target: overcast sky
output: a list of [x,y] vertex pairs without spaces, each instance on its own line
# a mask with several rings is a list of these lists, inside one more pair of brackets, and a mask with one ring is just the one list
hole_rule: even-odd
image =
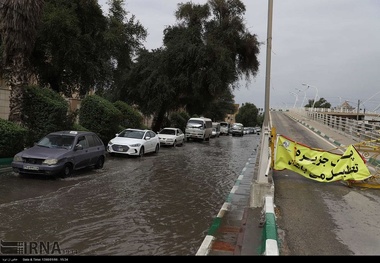
[[[324,98],[335,107],[347,100],[351,106],[356,107],[360,99],[360,107],[368,112],[376,110],[380,113],[380,0],[273,0],[272,39],[270,91],[270,108],[288,108],[299,107],[306,104],[308,99]],[[265,108],[266,55],[267,49],[266,44],[268,19],[268,0],[242,0],[246,7],[245,20],[246,26],[251,34],[256,34],[259,41],[265,43],[261,46],[259,58],[260,66],[258,74],[246,88],[245,82],[241,82],[241,88],[234,92],[236,103],[253,103],[259,108]],[[166,0],[125,0],[125,10],[131,14],[135,15],[137,20],[147,29],[148,36],[144,46],[148,49],[158,48],[162,46],[163,31],[167,26],[176,24],[174,13],[177,9],[177,3],[185,3],[190,1]],[[108,10],[105,0],[98,0],[104,11]],[[196,4],[205,4],[207,0],[192,0]]]

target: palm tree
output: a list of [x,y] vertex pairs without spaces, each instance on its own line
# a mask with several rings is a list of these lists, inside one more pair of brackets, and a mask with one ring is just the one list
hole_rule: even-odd
[[41,18],[44,0],[0,0],[0,30],[2,50],[2,57],[3,69],[6,82],[11,87],[10,104],[10,109],[9,120],[21,124],[21,118],[23,95],[23,87],[29,84],[31,73],[29,58],[33,50],[37,32],[37,27]]

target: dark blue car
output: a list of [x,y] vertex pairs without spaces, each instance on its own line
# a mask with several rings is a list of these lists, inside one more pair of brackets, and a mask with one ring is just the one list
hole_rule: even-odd
[[83,131],[59,131],[48,134],[32,147],[24,150],[16,154],[11,165],[14,171],[20,174],[43,175],[59,175],[63,177],[67,177],[71,175],[72,171],[88,167],[93,167],[97,169],[103,168],[106,154],[105,145],[95,132]]

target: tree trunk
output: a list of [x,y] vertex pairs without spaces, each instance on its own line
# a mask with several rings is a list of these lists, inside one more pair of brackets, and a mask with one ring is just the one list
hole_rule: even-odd
[[21,125],[22,123],[21,115],[22,111],[23,95],[23,87],[19,85],[18,86],[14,86],[11,90],[10,99],[10,111],[9,115],[8,120],[18,124]]
[[152,128],[153,131],[156,132],[160,131],[162,124],[163,123],[166,112],[166,108],[165,107],[161,107],[159,111],[155,117],[153,121]]
[[22,120],[21,116],[22,112],[22,106],[24,94],[23,89],[25,86],[29,85],[29,76],[26,64],[26,62],[20,53],[14,57],[13,62],[9,72],[7,72],[7,79],[8,83],[11,88],[10,101],[10,112],[8,120],[21,125],[22,124]]

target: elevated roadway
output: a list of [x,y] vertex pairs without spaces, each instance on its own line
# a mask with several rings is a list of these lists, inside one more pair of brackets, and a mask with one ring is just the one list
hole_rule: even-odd
[[[243,186],[234,188],[235,196],[240,197],[231,200],[226,207],[222,208],[223,214],[219,219],[219,229],[213,229],[213,233],[201,246],[198,255],[376,255],[380,254],[380,193],[378,189],[349,186],[344,182],[323,183],[311,180],[289,170],[277,171],[270,170],[268,174],[266,167],[271,158],[268,147],[262,143],[269,139],[270,134],[263,134],[258,157],[247,172],[246,179]],[[359,142],[352,138],[319,122],[310,119],[296,111],[282,112],[271,112],[271,127],[275,128],[277,134],[286,136],[308,146],[338,153],[343,153],[345,147]],[[268,221],[267,207],[266,201],[268,196],[273,209],[275,223]],[[268,236],[275,236],[276,242],[268,242]],[[233,231],[227,232],[232,221],[234,225]],[[370,166],[371,173],[375,174],[379,172]],[[246,181],[249,176],[251,181]]]

